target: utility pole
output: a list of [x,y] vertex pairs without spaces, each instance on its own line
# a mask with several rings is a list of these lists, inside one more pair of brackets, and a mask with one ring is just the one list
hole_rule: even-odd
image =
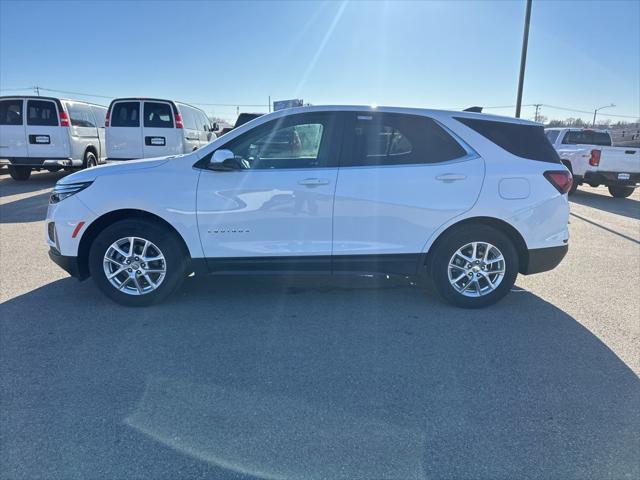
[[521,110],[523,86],[525,69],[527,52],[530,20],[532,3],[532,0],[527,0],[526,6],[525,21],[521,56],[519,80],[518,84],[517,99],[516,110],[515,114],[516,118],[520,118]]
[[606,105],[595,109],[594,112],[592,127],[595,127],[596,121],[596,115],[599,110],[606,108],[615,107],[615,106],[612,102],[610,105]]
[[40,96],[39,90],[39,86],[34,86],[33,88],[35,93],[36,93],[37,96]]
[[538,122],[538,117],[539,119],[538,113],[539,115],[539,108],[543,105],[541,104],[534,104],[535,108],[536,108],[535,113],[534,121],[537,122]]

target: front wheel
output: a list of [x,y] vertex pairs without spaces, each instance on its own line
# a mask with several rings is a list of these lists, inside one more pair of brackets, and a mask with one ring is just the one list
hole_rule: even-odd
[[613,197],[618,198],[626,198],[630,196],[633,192],[634,191],[634,187],[619,186],[609,186],[608,188],[609,192]]
[[85,155],[84,161],[83,164],[84,168],[91,168],[97,166],[98,162],[96,157],[94,153],[90,151],[87,151]]
[[108,227],[97,236],[91,247],[89,255],[89,270],[96,284],[102,292],[117,303],[128,306],[145,306],[160,302],[177,290],[184,279],[188,260],[184,247],[172,231],[155,223],[144,220],[122,220]]
[[502,298],[510,291],[516,280],[519,264],[517,251],[510,239],[500,231],[486,225],[476,224],[461,226],[444,234],[438,241],[430,255],[430,271],[435,286],[440,295],[451,304],[465,308],[479,308],[493,304]]
[[32,171],[30,167],[15,166],[11,165],[8,167],[10,176],[15,180],[24,181],[29,179]]

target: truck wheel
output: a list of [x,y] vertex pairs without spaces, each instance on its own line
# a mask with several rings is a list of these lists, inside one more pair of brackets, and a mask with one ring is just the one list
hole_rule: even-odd
[[83,165],[84,168],[91,168],[97,166],[97,159],[94,153],[88,150],[85,154]]
[[8,167],[10,175],[14,180],[23,181],[29,179],[31,174],[31,167],[13,166],[12,165]]
[[100,232],[93,242],[89,254],[89,269],[95,283],[104,294],[119,304],[130,306],[146,306],[160,302],[178,289],[185,277],[188,261],[188,256],[176,235],[161,225],[145,220],[128,219],[116,222]]
[[432,280],[438,292],[445,300],[454,305],[465,308],[479,308],[493,304],[505,296],[511,289],[517,276],[519,263],[517,251],[510,239],[500,231],[486,225],[475,224],[462,226],[444,234],[437,242],[435,248],[430,254],[430,269]]
[[619,186],[609,186],[608,188],[609,192],[613,197],[618,198],[626,198],[630,196],[633,192],[634,191],[634,187]]

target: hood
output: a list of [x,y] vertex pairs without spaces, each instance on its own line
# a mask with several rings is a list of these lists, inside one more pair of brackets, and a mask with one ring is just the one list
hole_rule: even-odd
[[90,181],[92,181],[101,176],[125,174],[132,171],[137,170],[157,167],[178,156],[174,155],[170,156],[124,161],[117,163],[111,163],[79,171],[65,177],[58,182],[59,185]]

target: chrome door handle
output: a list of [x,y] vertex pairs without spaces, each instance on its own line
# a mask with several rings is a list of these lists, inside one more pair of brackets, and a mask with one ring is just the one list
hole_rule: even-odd
[[298,184],[311,187],[314,186],[327,185],[330,183],[328,179],[314,178],[309,178],[302,180],[298,181]]
[[447,173],[448,174],[444,174],[437,176],[436,175],[436,180],[438,180],[447,183],[464,180],[467,178],[466,175],[459,174]]

